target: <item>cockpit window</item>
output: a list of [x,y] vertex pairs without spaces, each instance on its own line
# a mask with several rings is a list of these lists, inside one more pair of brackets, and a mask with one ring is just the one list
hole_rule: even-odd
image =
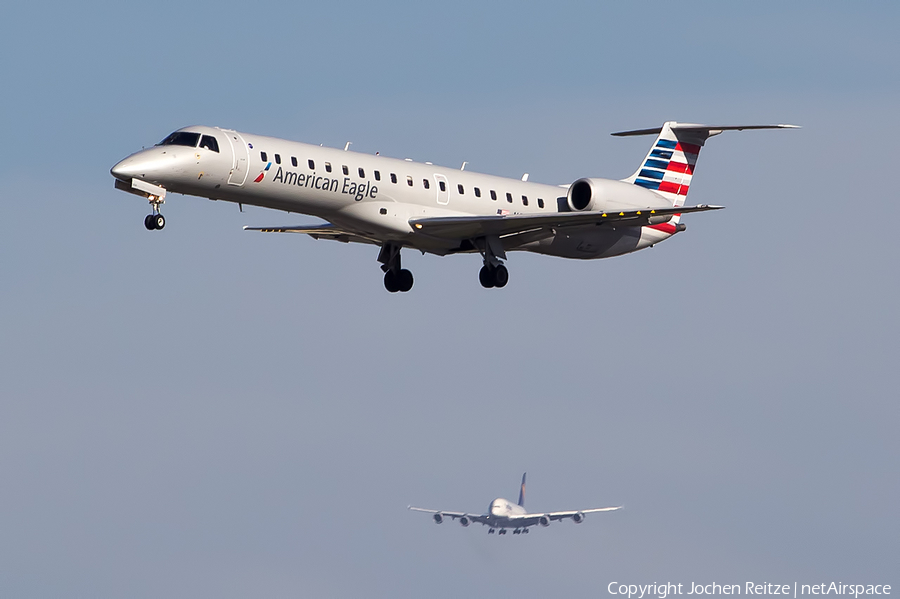
[[200,134],[180,131],[171,134],[158,145],[175,145],[192,147],[196,147],[200,138]]
[[207,135],[203,135],[201,139],[200,146],[201,148],[205,148],[217,153],[219,152],[219,149],[217,141],[215,137]]

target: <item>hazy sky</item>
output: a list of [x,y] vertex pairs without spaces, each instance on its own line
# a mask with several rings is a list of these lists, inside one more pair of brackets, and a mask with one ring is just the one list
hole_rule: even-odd
[[[897,363],[900,336],[895,146],[900,88],[897,2],[601,3],[209,2],[103,3],[11,2],[0,19],[0,69],[3,142],[0,157],[0,596],[21,598],[292,597],[604,597],[608,582],[851,582],[900,586],[900,456]],[[725,204],[727,210],[686,217],[687,232],[630,257],[584,262],[512,253],[508,287],[484,291],[477,281],[480,257],[403,255],[417,282],[411,294],[387,294],[373,247],[241,231],[241,225],[302,224],[306,217],[174,195],[167,198],[165,232],[145,231],[146,201],[114,189],[110,166],[182,126],[199,123],[353,149],[513,177],[563,185],[583,176],[622,178],[634,172],[652,138],[612,139],[611,131],[658,126],[666,120],[727,124],[796,122],[802,130],[729,133],[710,140],[700,158],[689,202]],[[481,513],[497,495],[515,499],[519,477],[528,470],[528,508],[541,511],[624,504],[623,510],[503,538],[406,511],[407,504]]]

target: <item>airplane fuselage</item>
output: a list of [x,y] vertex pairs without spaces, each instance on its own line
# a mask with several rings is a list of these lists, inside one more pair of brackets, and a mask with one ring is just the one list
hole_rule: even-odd
[[[204,136],[201,145],[160,144],[133,154],[112,168],[113,176],[128,183],[134,178],[163,187],[166,191],[316,216],[364,237],[440,255],[477,249],[463,241],[430,236],[416,231],[409,220],[419,218],[479,215],[549,214],[570,211],[567,201],[568,185],[548,185],[400,159],[336,149],[210,127],[196,126],[184,128],[179,132]],[[514,249],[564,257],[588,259],[608,257],[639,250],[670,237],[676,230],[648,226],[626,227],[571,227],[562,232],[538,228],[518,236]],[[215,139],[215,149],[210,148],[207,137]]]

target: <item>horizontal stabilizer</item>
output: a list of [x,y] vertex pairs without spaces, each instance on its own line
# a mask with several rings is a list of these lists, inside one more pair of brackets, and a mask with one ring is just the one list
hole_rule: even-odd
[[[742,125],[714,126],[697,124],[679,123],[672,123],[669,128],[676,132],[694,133],[709,137],[716,135],[724,131],[733,130],[776,129],[785,129],[800,128],[799,126],[787,124],[765,125]],[[657,135],[661,133],[662,127],[634,130],[613,133],[610,135],[621,137],[651,135]]]

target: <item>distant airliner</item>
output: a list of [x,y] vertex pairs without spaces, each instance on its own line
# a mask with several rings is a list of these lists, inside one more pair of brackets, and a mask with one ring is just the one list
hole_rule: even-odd
[[159,210],[167,191],[311,215],[326,220],[326,224],[243,228],[256,231],[304,233],[314,238],[379,245],[378,257],[388,292],[409,291],[413,284],[412,272],[401,267],[400,249],[409,248],[438,255],[480,252],[484,262],[478,277],[483,287],[503,287],[508,283],[507,251],[520,250],[568,258],[593,259],[620,255],[650,247],[685,229],[681,214],[719,209],[709,205],[684,206],[699,152],[708,138],[726,130],[790,128],[794,125],[714,126],[668,122],[659,128],[613,133],[618,136],[657,135],[657,139],[633,176],[620,181],[585,177],[565,186],[530,183],[527,174],[516,180],[455,169],[379,156],[335,149],[209,127],[192,125],[174,132],[157,145],[131,155],[111,168],[116,188],[148,198],[153,210],[143,221],[147,230],[162,229],[166,222]]
[[536,525],[549,526],[551,522],[570,518],[576,523],[584,522],[585,514],[617,510],[622,506],[613,507],[595,508],[582,510],[538,513],[528,513],[524,508],[526,475],[523,474],[518,501],[515,505],[507,499],[497,498],[491,502],[487,514],[477,515],[459,512],[432,510],[409,506],[409,510],[431,513],[435,523],[441,524],[445,517],[459,520],[460,524],[465,527],[474,522],[489,526],[489,535],[499,530],[498,534],[506,534],[508,528],[513,528],[513,534],[528,533],[528,527]]

